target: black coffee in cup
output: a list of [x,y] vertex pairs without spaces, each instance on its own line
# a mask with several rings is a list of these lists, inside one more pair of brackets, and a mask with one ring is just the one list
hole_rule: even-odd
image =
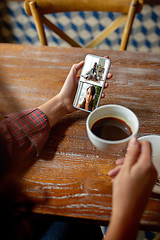
[[112,141],[116,141],[124,139],[128,137],[133,134],[132,133],[131,128],[122,120],[117,118],[111,117],[107,117],[100,119],[95,122],[92,127],[91,130],[96,136],[103,139]]

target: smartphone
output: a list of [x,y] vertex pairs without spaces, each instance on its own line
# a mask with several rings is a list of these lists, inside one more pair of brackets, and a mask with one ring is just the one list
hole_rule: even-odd
[[99,103],[104,85],[110,65],[110,60],[107,58],[97,56],[89,54],[85,57],[84,65],[82,69],[76,93],[73,103],[74,107],[85,111],[90,112],[97,108]]

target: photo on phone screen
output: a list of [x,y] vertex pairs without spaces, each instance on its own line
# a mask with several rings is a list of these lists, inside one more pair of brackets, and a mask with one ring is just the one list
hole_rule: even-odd
[[95,56],[90,54],[86,56],[83,68],[81,74],[77,90],[73,104],[73,106],[79,109],[89,112],[93,111],[98,105],[102,92],[106,78],[109,68],[110,64],[110,60],[106,58]]

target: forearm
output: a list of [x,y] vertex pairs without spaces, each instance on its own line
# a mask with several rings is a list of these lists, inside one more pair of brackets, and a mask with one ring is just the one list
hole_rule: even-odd
[[134,219],[131,217],[126,217],[125,219],[125,216],[119,219],[115,217],[112,218],[107,230],[106,235],[105,234],[104,240],[135,240],[136,238],[139,227],[139,221],[138,219]]
[[15,158],[22,153],[23,157],[28,156],[29,153],[31,153],[35,152],[35,155],[39,153],[42,149],[48,138],[50,133],[50,129],[49,125],[48,120],[44,113],[39,110],[35,108],[11,114],[5,116],[1,122],[0,123],[0,133],[6,146],[6,150],[11,158],[17,159]]
[[[113,203],[112,208],[113,206],[111,220],[105,237],[104,240],[135,240],[136,238],[139,227],[141,217],[145,208],[147,201],[145,198],[141,199],[134,199],[134,195],[131,200],[126,196],[126,202],[124,199],[122,204],[121,202],[120,204],[121,199],[119,199],[119,201],[114,202],[115,199],[113,199]],[[122,194],[126,195],[121,192],[121,197],[122,199]],[[117,194],[115,197],[118,198]],[[147,200],[147,195],[146,198]]]
[[38,107],[47,117],[51,128],[52,127],[60,120],[61,116],[62,117],[66,114],[66,110],[64,105],[60,98],[59,94],[57,95],[44,104]]
[[104,240],[135,240],[139,226],[140,220],[144,211],[148,201],[154,184],[157,176],[157,173],[153,164],[152,159],[152,151],[150,143],[145,141],[141,142],[138,141],[137,138],[134,137],[130,140],[124,162],[119,171],[114,176],[113,184],[112,203],[112,216],[110,224]]

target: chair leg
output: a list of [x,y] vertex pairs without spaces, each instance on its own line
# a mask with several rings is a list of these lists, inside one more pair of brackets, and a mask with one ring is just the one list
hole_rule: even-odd
[[101,33],[86,45],[86,48],[94,48],[96,46],[106,38],[114,31],[122,24],[126,21],[126,14],[123,14],[120,16],[113,22],[101,32],[99,32]]
[[137,0],[132,0],[131,3],[127,17],[127,19],[124,29],[122,38],[121,43],[120,50],[126,50],[130,34],[133,22],[135,15],[137,4]]
[[46,17],[42,16],[42,18],[41,18],[43,23],[51,30],[59,36],[65,41],[73,47],[79,47],[81,48],[82,46],[72,39],[59,28],[54,24],[49,21]]
[[44,46],[42,45],[47,45],[47,42],[44,30],[43,24],[41,20],[41,16],[37,8],[36,3],[37,2],[33,1],[29,3],[32,15],[34,19],[36,27],[40,41],[41,45]]

